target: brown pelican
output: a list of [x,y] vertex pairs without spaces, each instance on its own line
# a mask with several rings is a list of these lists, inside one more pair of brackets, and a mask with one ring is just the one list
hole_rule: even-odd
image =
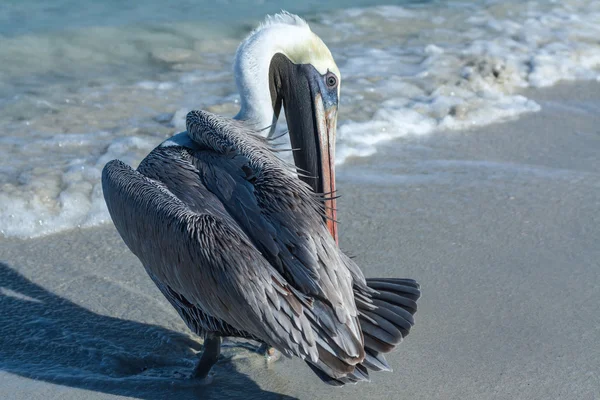
[[[126,244],[141,261],[150,276],[192,331],[205,338],[204,350],[192,376],[206,379],[219,354],[222,337],[239,337],[253,339],[278,350],[285,355],[301,357],[323,381],[335,385],[369,379],[368,370],[391,370],[383,355],[392,350],[410,331],[420,294],[419,285],[411,279],[366,279],[356,264],[338,249],[335,207],[334,146],[340,83],[340,73],[327,47],[300,18],[287,13],[270,17],[241,44],[237,52],[234,70],[241,97],[241,110],[233,120],[202,111],[191,111],[186,118],[187,130],[172,137],[153,150],[135,170],[118,160],[111,161],[104,168],[102,178],[105,199],[115,225]],[[268,140],[261,136],[259,128],[269,127],[272,134],[282,106],[285,112],[297,170],[292,171],[289,165],[275,155]]]

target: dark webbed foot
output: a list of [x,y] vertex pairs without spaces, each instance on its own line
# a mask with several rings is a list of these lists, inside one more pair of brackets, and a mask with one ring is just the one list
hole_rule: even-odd
[[213,376],[210,372],[211,368],[215,365],[219,358],[221,345],[221,337],[209,334],[205,338],[203,351],[199,361],[195,367],[191,375],[191,379],[197,379],[207,384],[212,382]]

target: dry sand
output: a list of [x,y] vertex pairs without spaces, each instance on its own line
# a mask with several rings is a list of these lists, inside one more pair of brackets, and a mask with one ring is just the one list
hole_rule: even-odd
[[388,358],[395,372],[373,374],[371,383],[335,389],[321,383],[300,360],[283,360],[267,368],[262,358],[241,348],[226,348],[225,359],[217,365],[214,384],[204,388],[182,378],[191,369],[200,346],[148,278],[136,258],[130,254],[112,226],[74,231],[33,240],[0,240],[0,399],[107,399],[121,396],[143,399],[278,398],[381,399],[600,399],[600,84],[578,83],[526,94],[542,104],[542,112],[526,116],[517,121],[463,132],[448,132],[388,143],[373,157],[353,161],[339,170],[341,246],[361,264],[367,276],[411,277],[420,280],[423,290],[415,328],[398,350]]

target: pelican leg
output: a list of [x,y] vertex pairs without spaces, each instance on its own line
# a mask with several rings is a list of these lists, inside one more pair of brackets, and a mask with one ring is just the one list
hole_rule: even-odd
[[191,375],[191,379],[212,380],[209,376],[209,373],[211,369],[218,360],[220,354],[221,344],[221,337],[208,333],[205,339],[203,351],[199,361],[195,367]]

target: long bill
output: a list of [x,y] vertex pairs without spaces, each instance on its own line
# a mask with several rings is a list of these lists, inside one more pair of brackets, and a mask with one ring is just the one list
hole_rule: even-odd
[[310,106],[306,105],[291,107],[291,104],[284,108],[289,129],[291,145],[294,149],[294,160],[296,165],[302,173],[299,177],[312,187],[313,191],[318,194],[322,194],[324,198],[325,216],[327,227],[337,243],[338,237],[336,203],[335,162],[335,143],[337,116],[337,105],[325,106],[321,92],[317,92],[310,98]]
[[271,94],[276,118],[282,105],[285,111],[291,144],[294,149],[294,162],[300,173],[300,178],[310,186],[316,194],[320,194],[324,196],[325,221],[332,236],[338,242],[336,203],[335,166],[335,143],[338,101],[338,88],[326,88],[325,78],[310,64],[295,64],[282,54],[276,54],[272,60],[270,69],[271,79]]
[[320,173],[317,180],[319,181],[321,192],[325,197],[324,203],[327,227],[338,244],[337,216],[336,199],[335,164],[335,142],[337,119],[337,107],[326,110],[323,104],[322,98],[319,93],[315,98],[315,102],[314,106],[318,140],[320,153]]

